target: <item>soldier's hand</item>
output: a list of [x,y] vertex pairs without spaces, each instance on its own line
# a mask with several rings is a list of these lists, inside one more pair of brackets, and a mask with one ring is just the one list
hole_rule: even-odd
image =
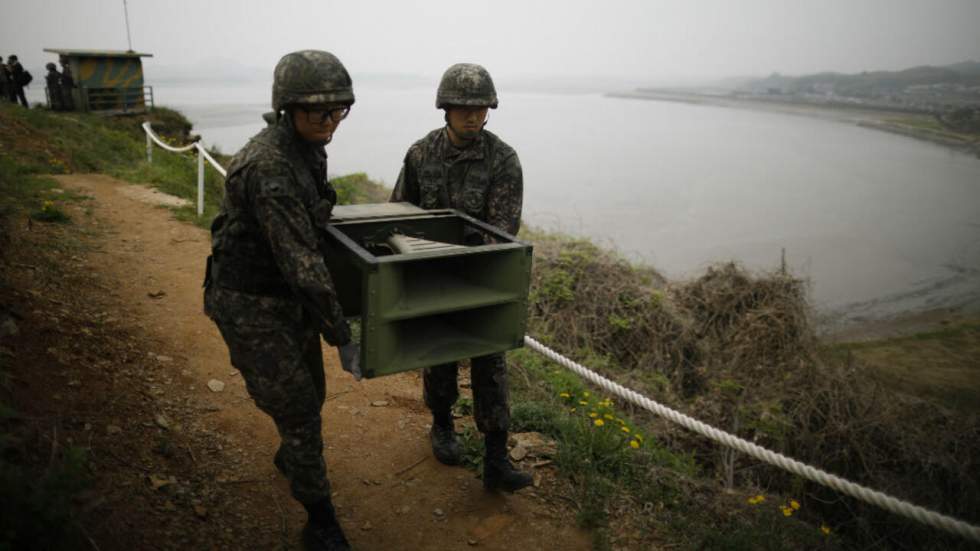
[[359,343],[353,342],[343,345],[337,347],[339,352],[340,357],[343,370],[352,374],[356,381],[360,381],[362,377],[360,362],[360,348]]

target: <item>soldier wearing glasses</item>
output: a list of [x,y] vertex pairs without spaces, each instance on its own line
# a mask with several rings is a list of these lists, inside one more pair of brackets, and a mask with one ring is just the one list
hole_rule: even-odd
[[[406,201],[427,209],[450,208],[461,210],[510,234],[516,234],[520,226],[523,189],[522,169],[516,152],[493,133],[485,130],[489,110],[498,107],[497,93],[489,73],[482,66],[464,63],[451,66],[443,75],[437,93],[436,108],[445,110],[445,126],[432,131],[408,149],[391,201]],[[484,486],[491,490],[516,491],[533,483],[531,476],[515,469],[508,459],[506,446],[510,421],[506,360],[503,353],[471,359],[471,376],[474,401],[474,416],[478,428],[485,436]],[[455,432],[451,410],[458,397],[458,364],[447,364],[424,369],[423,396],[434,417],[430,438],[435,457],[444,464],[455,465],[461,461],[461,450]],[[492,237],[475,233],[469,237],[470,245],[489,243]]]
[[302,533],[307,549],[350,549],[334,513],[323,454],[321,410],[326,395],[320,338],[339,348],[343,367],[359,376],[358,356],[319,247],[320,230],[326,226],[338,195],[327,180],[327,158],[325,148],[354,103],[351,78],[341,62],[327,51],[305,50],[284,55],[275,68],[270,123],[236,154],[228,167],[224,202],[212,226],[212,253],[205,282],[205,311],[215,322],[228,346],[232,365],[241,372],[248,391],[258,408],[273,418],[281,440],[274,463],[290,483],[292,495],[305,506],[310,518]]

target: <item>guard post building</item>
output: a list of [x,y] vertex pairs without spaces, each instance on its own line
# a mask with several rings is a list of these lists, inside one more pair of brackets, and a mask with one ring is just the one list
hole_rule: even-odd
[[153,87],[145,85],[141,57],[152,57],[152,54],[126,51],[64,49],[44,48],[45,52],[57,54],[62,64],[70,69],[75,87],[69,91],[73,99],[73,104],[78,110],[98,112],[109,114],[140,113],[153,108]]

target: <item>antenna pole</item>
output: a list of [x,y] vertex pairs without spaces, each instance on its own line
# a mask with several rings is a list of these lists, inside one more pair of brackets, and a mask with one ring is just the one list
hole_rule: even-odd
[[132,51],[132,46],[130,30],[129,22],[128,17],[128,8],[126,0],[123,0],[126,25],[128,46],[129,51]]

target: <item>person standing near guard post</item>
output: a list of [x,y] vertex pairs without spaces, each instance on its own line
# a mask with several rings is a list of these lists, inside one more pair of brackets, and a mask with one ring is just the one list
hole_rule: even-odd
[[57,71],[57,66],[50,62],[46,64],[47,73],[45,78],[50,109],[59,111],[64,109],[63,100],[62,74]]
[[62,67],[61,78],[61,82],[63,95],[62,104],[64,109],[69,111],[74,110],[74,96],[73,92],[75,85],[69,64],[65,57],[61,57],[60,62]]
[[353,341],[320,250],[321,231],[327,224],[338,195],[327,180],[325,145],[329,143],[354,102],[351,78],[339,59],[326,51],[304,50],[285,55],[275,67],[270,124],[237,153],[228,167],[224,202],[212,225],[212,251],[205,280],[205,312],[215,321],[229,349],[232,365],[239,370],[257,407],[272,417],[282,441],[273,462],[290,482],[292,496],[305,506],[310,518],[303,530],[303,542],[309,550],[346,550],[351,549],[335,516],[323,453],[321,412],[326,393],[320,338],[339,348],[343,368],[360,378],[358,347]]
[[11,101],[15,103],[19,100],[23,107],[28,108],[29,106],[24,91],[25,81],[27,78],[26,73],[16,55],[9,55],[7,63],[10,75],[9,92]]
[[1,55],[0,57],[0,101],[6,101],[10,100],[10,92],[11,76],[8,68]]
[[[431,132],[409,148],[390,200],[409,202],[426,209],[455,208],[513,235],[519,231],[522,207],[523,185],[522,169],[516,152],[493,133],[485,130],[489,111],[498,107],[497,93],[490,75],[481,65],[461,63],[449,67],[442,77],[437,93],[436,108],[445,110],[445,126]],[[503,352],[470,359],[475,422],[485,437],[484,486],[489,490],[517,491],[533,483],[531,476],[514,468],[507,456],[507,442],[510,420],[506,359]],[[461,460],[461,447],[456,437],[451,408],[458,398],[458,363],[427,367],[423,374],[423,398],[434,416],[430,438],[434,456],[445,465],[458,465]],[[474,233],[467,236],[467,245],[478,245],[492,242],[492,236]]]

